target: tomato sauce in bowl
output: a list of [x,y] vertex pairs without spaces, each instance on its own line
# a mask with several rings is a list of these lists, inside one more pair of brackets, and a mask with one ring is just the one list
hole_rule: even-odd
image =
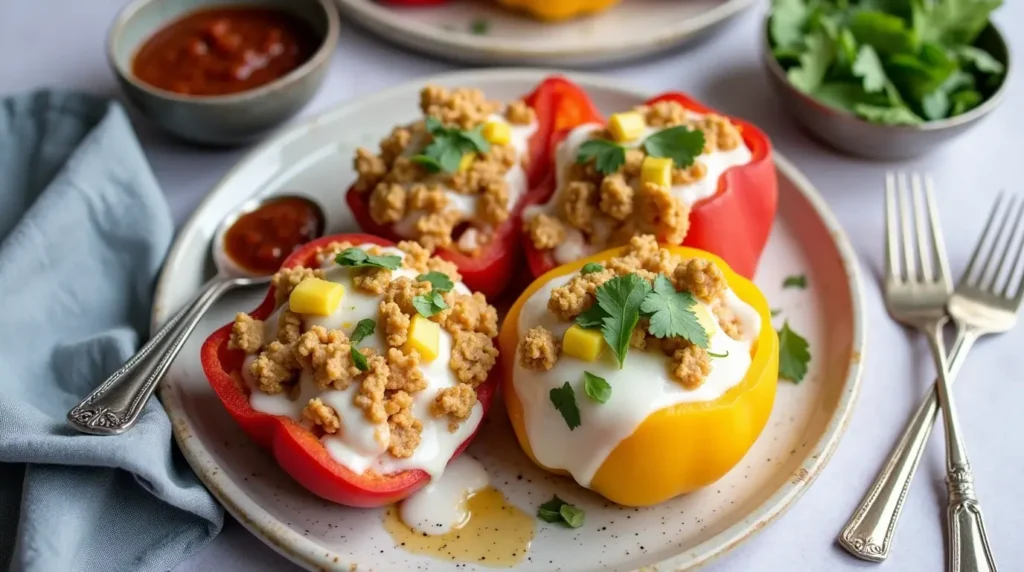
[[303,244],[320,237],[323,233],[325,221],[320,210],[307,199],[296,197],[283,197],[265,202],[256,209],[241,215],[225,232],[223,240],[224,252],[236,265],[256,275],[268,275],[277,271],[284,260]]
[[321,41],[306,22],[287,12],[270,8],[240,7],[205,9],[190,13],[159,30],[144,42],[132,60],[132,72],[137,79],[154,87],[184,95],[207,96],[227,95],[249,90],[274,81],[295,70],[311,58]]

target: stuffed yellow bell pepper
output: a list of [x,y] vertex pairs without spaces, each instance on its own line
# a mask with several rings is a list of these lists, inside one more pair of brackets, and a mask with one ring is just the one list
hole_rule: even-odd
[[607,9],[616,4],[620,0],[498,0],[499,3],[511,8],[521,10],[538,19],[548,21],[560,21],[575,17],[597,13]]
[[521,447],[536,464],[552,472],[571,475],[578,483],[623,506],[649,506],[715,482],[739,462],[759,436],[771,412],[777,384],[779,346],[765,298],[751,282],[733,272],[721,259],[704,251],[679,246],[661,247],[652,236],[637,236],[628,245],[554,269],[530,285],[507,314],[499,337],[505,375],[503,389],[509,415]]

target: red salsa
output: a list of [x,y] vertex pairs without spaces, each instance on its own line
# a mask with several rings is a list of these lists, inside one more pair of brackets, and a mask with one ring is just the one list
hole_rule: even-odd
[[229,94],[248,90],[273,81],[296,69],[312,57],[319,43],[318,37],[305,22],[285,11],[251,7],[235,7],[202,10],[191,13],[159,30],[142,45],[133,60],[133,74],[140,80],[158,88],[182,94],[208,96]]
[[224,242],[225,252],[235,263],[254,274],[265,275],[276,272],[285,258],[303,244],[319,237],[324,230],[318,209],[307,201],[296,197],[288,197],[266,202],[256,210],[242,215],[225,233]]

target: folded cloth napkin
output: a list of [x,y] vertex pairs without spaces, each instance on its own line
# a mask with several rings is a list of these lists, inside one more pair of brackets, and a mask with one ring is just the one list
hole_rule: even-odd
[[65,424],[66,412],[132,355],[146,334],[155,277],[173,234],[169,211],[123,110],[117,103],[83,94],[40,92],[0,99],[0,567],[33,572],[168,570],[212,539],[222,527],[223,511],[194,475],[173,443],[169,419],[155,399],[147,405],[135,429],[118,436],[90,436],[76,433]]

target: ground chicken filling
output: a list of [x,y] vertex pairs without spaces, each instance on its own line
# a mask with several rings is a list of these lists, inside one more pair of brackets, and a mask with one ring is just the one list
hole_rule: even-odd
[[[435,140],[428,130],[424,119],[410,124],[396,127],[380,144],[378,154],[366,148],[358,148],[353,164],[358,176],[354,189],[368,194],[370,216],[376,224],[391,225],[403,236],[416,240],[431,252],[439,248],[455,248],[468,254],[476,254],[491,238],[493,229],[508,220],[515,197],[526,189],[511,189],[507,175],[518,164],[526,169],[529,156],[520,154],[507,138],[492,136],[485,128],[482,135],[491,142],[489,151],[465,154],[457,171],[432,173],[413,159]],[[520,100],[504,105],[486,99],[482,90],[466,88],[449,89],[428,85],[420,92],[420,107],[425,117],[435,118],[445,126],[467,131],[480,128],[500,117],[507,126],[528,126],[535,123],[535,111]]]
[[[681,244],[689,229],[690,206],[681,198],[673,194],[672,186],[694,184],[708,175],[707,165],[699,157],[687,168],[674,167],[671,172],[671,186],[641,182],[641,167],[647,155],[642,148],[627,148],[623,165],[613,173],[605,174],[597,170],[594,159],[581,163],[575,162],[566,169],[560,188],[547,211],[528,214],[524,219],[524,231],[538,250],[550,250],[562,243],[570,232],[576,231],[596,250],[627,243],[631,237],[640,234],[652,234],[666,244]],[[704,154],[732,151],[744,144],[739,129],[725,117],[714,114],[696,116],[677,102],[662,101],[636,109],[649,129],[662,129],[681,125],[704,132]],[[592,139],[611,139],[607,129],[599,129],[589,134]]]
[[[383,351],[357,344],[366,364],[362,369],[353,356],[353,342],[343,331],[314,325],[304,330],[302,316],[284,308],[278,308],[276,329],[242,312],[236,316],[228,346],[253,356],[248,369],[255,391],[296,396],[298,383],[301,372],[308,372],[320,390],[345,390],[357,383],[352,401],[369,424],[387,424],[388,435],[374,435],[393,457],[409,458],[418,446],[425,421],[412,413],[413,398],[429,386],[421,368],[423,357],[408,344],[411,325],[418,312],[414,298],[432,293],[433,283],[403,276],[393,277],[393,271],[383,268],[352,268],[352,283],[362,293],[380,297],[375,326],[387,346]],[[497,334],[497,312],[480,293],[469,294],[451,290],[442,294],[447,308],[426,318],[452,336],[451,356],[438,355],[436,359],[446,359],[457,384],[437,390],[429,407],[430,415],[440,422],[447,422],[449,432],[456,432],[461,422],[468,418],[477,400],[476,388],[486,380],[499,354],[492,340]],[[452,263],[431,256],[424,247],[414,242],[401,242],[397,246],[403,253],[400,269],[409,269],[418,277],[431,272],[443,273],[455,284],[462,279]],[[339,433],[344,422],[339,413],[316,396],[304,404],[301,415],[320,436]],[[279,306],[287,302],[292,291],[305,280],[325,277],[325,268],[292,268],[279,270],[272,281]],[[324,263],[354,244],[335,243],[319,250],[316,261]],[[371,255],[385,254],[381,247],[371,246],[364,250]],[[276,338],[268,339],[268,331],[276,331]]]
[[[741,323],[725,303],[724,297],[729,287],[720,268],[712,261],[700,258],[682,258],[659,246],[653,235],[641,235],[630,239],[625,253],[602,263],[603,268],[597,271],[573,276],[566,284],[553,289],[548,302],[548,310],[566,322],[571,322],[596,303],[596,290],[603,284],[614,277],[635,274],[652,283],[659,274],[667,277],[677,291],[689,291],[698,301],[707,305],[720,328],[730,337],[737,340],[741,339]],[[668,370],[669,376],[687,389],[699,388],[711,370],[711,355],[704,349],[681,337],[658,338],[649,332],[647,320],[641,319],[631,335],[630,351],[661,352],[670,359]],[[518,352],[520,365],[525,369],[533,371],[546,371],[551,369],[562,356],[562,344],[552,332],[543,326],[537,326],[528,330],[520,342]]]

